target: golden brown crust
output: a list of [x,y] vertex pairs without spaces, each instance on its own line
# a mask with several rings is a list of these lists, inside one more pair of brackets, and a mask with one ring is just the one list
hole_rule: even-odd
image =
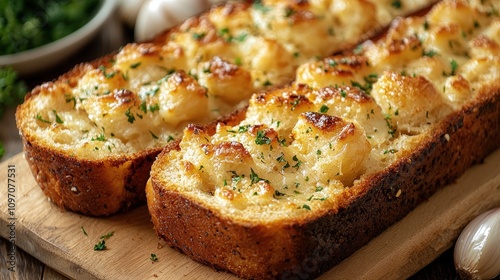
[[62,208],[91,216],[104,216],[127,211],[138,205],[145,203],[145,196],[143,187],[148,179],[151,166],[161,149],[146,151],[138,155],[104,160],[89,160],[79,159],[72,156],[40,145],[23,138],[25,157],[37,182],[47,197]]
[[[261,224],[239,223],[217,213],[176,191],[166,190],[163,182],[155,180],[154,170],[146,190],[152,221],[159,236],[165,239],[170,246],[174,247],[198,261],[218,269],[228,270],[243,278],[260,279],[293,279],[298,276],[302,279],[311,279],[321,274],[354,252],[391,225],[405,216],[419,204],[427,199],[441,187],[453,182],[471,166],[480,162],[490,153],[500,147],[500,87],[489,89],[489,94],[447,117],[418,147],[412,154],[399,160],[383,171],[372,175],[353,187],[344,196],[343,203],[339,209],[290,223],[277,223]],[[160,156],[155,164],[161,168],[165,159]],[[174,145],[162,153],[179,147]]]

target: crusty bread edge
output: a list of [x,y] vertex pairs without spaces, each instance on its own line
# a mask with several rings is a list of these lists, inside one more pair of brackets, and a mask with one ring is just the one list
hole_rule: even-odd
[[[159,237],[165,239],[168,244],[196,260],[218,269],[229,271],[243,278],[260,279],[303,279],[316,277],[349,256],[383,231],[406,215],[442,187],[452,183],[470,167],[481,162],[489,154],[500,147],[500,86],[496,86],[479,93],[477,100],[448,116],[425,137],[414,153],[396,162],[383,171],[369,176],[350,190],[344,205],[325,214],[296,221],[283,221],[265,225],[241,223],[220,215],[216,210],[210,209],[180,193],[166,189],[153,177],[149,180],[146,190],[148,205],[154,227]],[[169,149],[179,149],[174,144],[161,153],[167,153]],[[160,155],[154,165],[163,163]]]

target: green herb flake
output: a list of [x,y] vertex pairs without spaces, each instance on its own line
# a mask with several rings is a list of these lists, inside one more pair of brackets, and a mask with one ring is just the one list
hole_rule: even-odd
[[105,240],[101,240],[96,244],[94,246],[94,251],[102,251],[107,249],[105,242]]
[[132,64],[131,63],[130,68],[134,69],[140,66],[141,64],[141,62],[137,62]]
[[105,135],[103,134],[102,134],[98,135],[98,136],[94,138],[93,136],[91,139],[91,141],[102,141],[102,142],[106,141]]
[[63,121],[57,113],[56,109],[55,111],[54,109],[53,112],[54,114],[56,119],[56,123],[61,124],[65,123]]
[[298,159],[296,155],[294,155],[292,159],[297,163],[291,167],[298,169],[296,170],[298,170],[302,163],[302,161]]
[[40,113],[37,113],[36,117],[35,115],[35,119],[44,123],[48,123],[50,124],[51,122],[43,118],[41,114]]
[[260,181],[264,181],[268,183],[269,181],[265,179],[260,178],[255,172],[252,167],[251,169],[250,178],[251,182],[251,186],[252,185],[259,182]]
[[158,258],[156,254],[152,253],[150,256],[150,260],[154,262],[157,262],[158,260]]
[[456,71],[458,67],[458,64],[453,58],[450,63],[451,68],[451,72],[450,74],[451,76],[455,75]]
[[310,206],[306,204],[304,204],[304,206],[303,204],[301,208],[308,210],[311,210]]
[[160,138],[156,135],[150,130],[149,131],[151,135],[154,139],[158,139]]
[[82,225],[81,228],[82,233],[86,236],[88,236],[88,235],[84,227]]
[[110,79],[114,77],[116,73],[113,71],[112,71],[108,73],[106,71],[106,67],[102,65],[99,68],[105,77],[105,78]]
[[242,65],[242,61],[241,58],[237,57],[236,59],[235,57],[235,63],[237,66],[241,66]]
[[240,42],[244,42],[246,39],[248,35],[247,33],[243,33],[239,34],[239,35],[232,38],[232,41]]
[[392,0],[391,6],[395,8],[396,9],[400,9],[402,8],[402,4],[400,0],[394,0],[393,2]]
[[423,56],[432,57],[433,57],[438,54],[437,52],[433,50],[428,50],[430,51],[423,51]]
[[130,110],[132,108],[128,108],[126,112],[125,113],[125,117],[126,115],[129,123],[134,123],[135,119],[134,115],[132,114]]
[[327,113],[329,109],[329,107],[323,104],[320,109],[319,112],[323,114]]
[[276,198],[276,197],[285,196],[285,193],[282,193],[277,190],[275,190],[275,192],[273,196]]
[[269,144],[271,143],[271,139],[270,138],[266,136],[265,131],[258,131],[257,134],[255,141],[256,144],[259,145]]
[[193,39],[198,40],[199,40],[203,39],[206,35],[206,33],[204,32],[200,32],[202,33],[193,33],[192,35]]
[[108,239],[114,235],[114,231],[110,232],[106,234],[101,236],[100,239]]
[[270,11],[271,9],[270,7],[264,6],[260,0],[255,0],[252,6],[253,9],[263,12],[261,13],[266,13]]

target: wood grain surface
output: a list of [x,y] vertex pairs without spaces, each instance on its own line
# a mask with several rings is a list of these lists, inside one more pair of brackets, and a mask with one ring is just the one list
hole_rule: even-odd
[[[8,240],[10,235],[9,223],[15,220],[15,241],[16,245],[54,269],[71,278],[80,279],[186,279],[237,279],[229,274],[215,271],[190,259],[184,255],[168,247],[155,236],[146,207],[143,206],[131,212],[107,218],[92,218],[61,210],[45,197],[33,178],[22,153],[0,164],[0,180],[3,186],[0,191],[0,235]],[[441,190],[403,219],[342,263],[323,275],[320,279],[401,279],[409,277],[432,261],[453,245],[458,235],[467,222],[485,210],[500,206],[500,149],[486,159],[484,163],[472,168],[454,184]],[[8,212],[8,167],[15,168],[15,193],[16,199],[13,213]],[[108,249],[102,251],[94,251],[94,245],[98,243],[101,236],[113,232],[113,236],[105,240]],[[158,260],[152,262],[150,254],[156,254]],[[25,264],[17,263],[18,268]]]

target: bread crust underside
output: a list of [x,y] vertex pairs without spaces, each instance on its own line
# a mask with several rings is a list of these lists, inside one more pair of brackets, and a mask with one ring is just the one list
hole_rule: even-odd
[[[217,269],[229,271],[243,278],[256,279],[310,279],[318,276],[342,261],[411,211],[441,188],[454,182],[471,166],[482,162],[487,155],[500,147],[500,87],[489,88],[489,93],[448,116],[429,132],[413,153],[398,160],[382,171],[369,175],[349,189],[341,199],[339,208],[308,218],[284,222],[264,223],[241,223],[221,214],[217,209],[211,209],[179,192],[164,187],[172,182],[161,182],[154,174],[164,163],[161,155],[153,167],[153,175],[146,189],[151,217],[158,236],[166,240],[169,245],[196,260]],[[165,154],[179,146],[172,146],[161,153]]]

